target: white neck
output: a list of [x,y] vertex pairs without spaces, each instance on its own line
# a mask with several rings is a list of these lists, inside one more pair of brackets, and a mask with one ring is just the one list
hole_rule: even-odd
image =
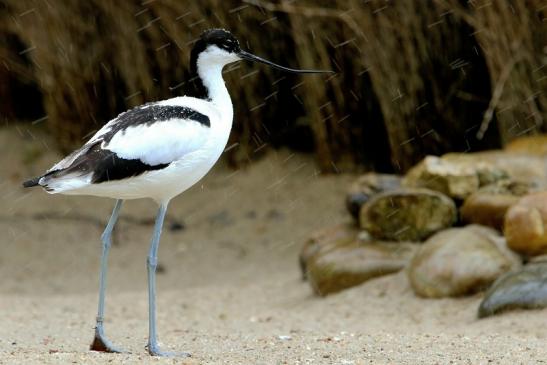
[[203,85],[207,89],[208,95],[212,103],[224,113],[228,112],[233,116],[233,107],[229,94],[222,76],[222,70],[224,65],[216,63],[208,63],[204,62],[200,59],[197,66],[198,74],[202,81]]

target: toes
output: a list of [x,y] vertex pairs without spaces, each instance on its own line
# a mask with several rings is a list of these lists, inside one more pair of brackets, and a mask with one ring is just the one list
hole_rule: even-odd
[[191,354],[186,352],[172,352],[164,351],[160,350],[158,346],[156,345],[150,345],[150,343],[147,347],[149,354],[153,356],[164,357],[176,357],[178,358],[191,357]]

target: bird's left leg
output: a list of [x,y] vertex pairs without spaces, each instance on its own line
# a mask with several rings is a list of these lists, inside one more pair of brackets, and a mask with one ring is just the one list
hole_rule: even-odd
[[106,352],[114,352],[119,353],[124,351],[116,347],[105,337],[103,325],[104,319],[104,308],[106,284],[107,268],[108,255],[111,245],[111,240],[112,232],[117,221],[123,200],[117,200],[110,219],[101,237],[102,239],[102,250],[100,274],[99,287],[99,297],[98,312],[96,320],[95,336],[93,342],[90,347],[91,350]]
[[182,357],[191,356],[187,353],[183,353],[165,352],[160,350],[157,340],[156,319],[156,279],[157,255],[162,228],[167,208],[168,202],[161,204],[156,218],[154,231],[147,260],[149,294],[149,339],[147,347],[150,355],[157,356]]

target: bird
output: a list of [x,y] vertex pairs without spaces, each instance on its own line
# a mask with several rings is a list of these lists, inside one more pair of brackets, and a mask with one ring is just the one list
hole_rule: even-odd
[[195,87],[190,93],[164,100],[151,102],[135,107],[119,115],[105,124],[82,146],[54,165],[42,175],[24,182],[23,187],[28,188],[38,186],[51,194],[88,195],[115,199],[114,207],[105,229],[101,236],[102,246],[99,279],[99,299],[94,338],[90,350],[119,353],[125,351],[116,346],[106,337],[104,329],[104,308],[107,277],[107,266],[112,234],[124,200],[148,198],[159,204],[146,263],[147,267],[149,320],[148,353],[153,356],[191,356],[185,352],[178,353],[163,351],[158,344],[156,321],[156,279],[157,255],[163,223],[170,200],[195,184],[209,171],[220,157],[227,144],[233,121],[233,105],[222,75],[223,66],[242,60],[261,63],[282,71],[299,74],[334,73],[328,70],[301,70],[284,67],[248,52],[242,49],[238,40],[231,32],[223,29],[209,29],[202,33],[192,47],[190,58],[190,74]]

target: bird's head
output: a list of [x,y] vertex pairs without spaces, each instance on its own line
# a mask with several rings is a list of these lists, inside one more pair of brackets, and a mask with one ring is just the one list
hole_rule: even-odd
[[222,66],[241,60],[245,60],[262,63],[274,68],[284,71],[294,73],[333,73],[333,71],[315,70],[300,70],[284,67],[262,58],[254,55],[241,49],[239,42],[235,36],[227,30],[221,29],[211,29],[203,32],[198,40],[195,44],[192,50],[192,65],[198,68],[205,68],[213,66]]

